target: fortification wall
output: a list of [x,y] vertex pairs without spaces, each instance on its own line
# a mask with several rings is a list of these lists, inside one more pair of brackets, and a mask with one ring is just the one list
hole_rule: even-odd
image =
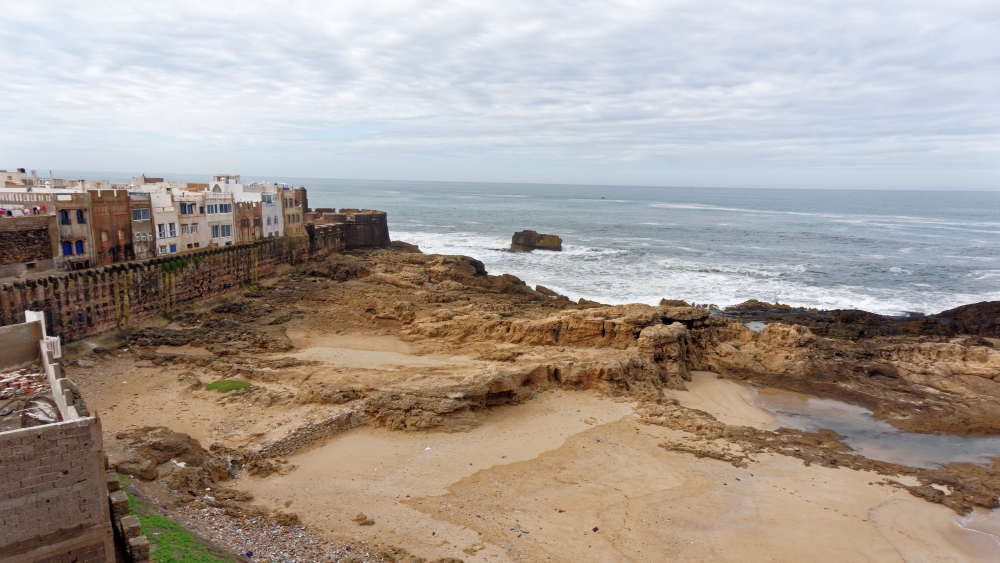
[[91,417],[48,425],[0,433],[0,523],[0,561],[7,563],[75,562],[82,563],[110,563],[115,561],[113,535],[102,453],[101,425],[98,419]]
[[346,249],[347,225],[322,225],[313,228],[308,236],[270,238],[246,244],[200,250],[179,255],[118,264],[62,274],[43,279],[20,281],[0,286],[0,326],[24,322],[26,310],[45,311],[49,335],[61,336],[64,341],[73,341],[112,330],[127,328],[157,315],[203,299],[219,295],[275,275],[279,264],[293,264],[307,260],[319,260]]

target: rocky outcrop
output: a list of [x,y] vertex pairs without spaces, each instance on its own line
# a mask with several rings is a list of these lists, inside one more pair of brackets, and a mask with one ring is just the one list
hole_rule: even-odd
[[536,249],[558,251],[562,251],[562,239],[556,235],[546,234],[541,234],[532,230],[526,230],[515,233],[512,238],[511,251],[530,251]]

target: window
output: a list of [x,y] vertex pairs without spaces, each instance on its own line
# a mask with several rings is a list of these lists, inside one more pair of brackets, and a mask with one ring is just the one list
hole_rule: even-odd
[[79,240],[75,242],[75,253],[79,255],[84,253],[84,241],[80,240]]
[[242,227],[246,227],[249,226],[249,222],[248,219],[245,218],[241,220],[241,225]]
[[205,215],[205,207],[203,206],[199,206],[199,214]]
[[65,210],[61,210],[63,211],[60,211],[60,223],[64,225],[69,225],[71,224],[69,212]]
[[194,248],[198,248],[200,247],[200,243],[199,242],[195,242],[194,244]]
[[225,224],[221,225],[221,231],[222,237],[230,237],[232,236],[231,229],[231,224]]
[[166,225],[164,224],[157,224],[157,234],[158,238],[167,238],[166,235]]
[[167,252],[167,246],[163,245],[159,246],[159,253],[162,254],[166,254]]
[[259,217],[255,217],[253,220],[253,225],[256,226],[261,226],[261,220]]
[[73,250],[72,243],[68,241],[62,243],[62,254],[65,256],[70,256],[73,254]]
[[86,219],[85,214],[83,210],[77,210],[76,213],[77,224],[84,224],[86,223]]
[[170,238],[171,237],[175,237],[177,236],[177,232],[176,223],[169,223],[168,225],[169,229],[168,229]]
[[176,244],[171,244],[170,247],[170,251],[171,253],[175,253],[176,251]]
[[207,205],[208,214],[217,214],[219,213],[217,204],[211,204]]
[[269,215],[266,219],[266,223],[269,227],[271,224],[271,219]]
[[150,216],[150,209],[146,208],[141,208],[137,209],[132,209],[132,215],[133,221],[149,220]]
[[138,234],[135,235],[135,240],[136,242],[140,242],[143,240],[142,237],[144,235],[136,233]]
[[213,225],[211,226],[212,238],[219,238],[220,234],[220,230],[218,225]]
[[123,230],[119,229],[118,232],[118,240],[120,241],[124,241],[125,239],[124,233]]
[[185,235],[190,234],[190,228],[188,224],[182,224],[181,227],[181,234]]
[[198,225],[196,224],[191,224],[190,227],[190,233],[192,234],[196,234],[198,231]]
[[107,242],[108,240],[108,235],[107,231],[101,231],[101,238],[102,242]]
[[192,249],[193,245],[190,243],[189,242],[186,246],[187,249]]

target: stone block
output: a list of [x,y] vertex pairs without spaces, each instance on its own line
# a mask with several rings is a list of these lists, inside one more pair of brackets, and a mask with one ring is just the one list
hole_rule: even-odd
[[106,481],[107,487],[109,494],[121,490],[120,483],[117,473],[106,473]]
[[130,539],[142,535],[140,521],[136,515],[129,515],[120,519],[120,523],[121,531],[124,537]]
[[128,550],[133,562],[138,563],[138,562],[149,561],[150,553],[150,545],[145,535],[142,535],[128,539]]
[[129,503],[127,495],[124,491],[119,490],[110,494],[109,499],[114,519],[119,519],[128,515],[129,513]]

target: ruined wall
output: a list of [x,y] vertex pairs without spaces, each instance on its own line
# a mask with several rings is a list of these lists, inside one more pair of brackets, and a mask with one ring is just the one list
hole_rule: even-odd
[[53,276],[44,279],[20,281],[0,287],[0,326],[24,322],[24,310],[45,310],[49,334],[62,337],[64,341],[73,341],[108,331],[126,328],[165,312],[211,297],[224,294],[244,286],[275,275],[279,264],[293,264],[307,260],[320,260],[331,254],[345,250],[346,225],[322,225],[313,228],[308,236],[270,238],[246,244],[189,252],[182,255],[112,265]]
[[16,276],[26,270],[25,263],[36,263],[35,269],[42,271],[54,267],[54,257],[58,255],[58,229],[54,215],[4,218],[0,219],[0,277]]
[[16,430],[0,434],[0,536],[0,559],[6,563],[70,563],[109,563],[115,561],[113,537],[102,453],[101,425],[98,419],[92,417],[43,426]]

